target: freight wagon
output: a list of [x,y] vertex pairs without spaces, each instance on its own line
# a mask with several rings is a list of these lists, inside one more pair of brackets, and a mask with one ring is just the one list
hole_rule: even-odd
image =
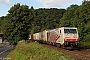
[[41,41],[55,45],[60,47],[61,46],[67,47],[70,46],[74,46],[72,47],[76,46],[77,47],[79,42],[78,38],[79,39],[78,35],[78,31],[77,28],[69,27],[62,27],[60,28],[49,30],[45,30],[42,32],[36,33],[32,35],[32,39],[37,41]]
[[43,32],[38,32],[40,33],[35,33],[31,35],[30,33],[29,38],[30,39],[31,39],[35,41],[42,41],[43,39],[42,35],[43,37]]

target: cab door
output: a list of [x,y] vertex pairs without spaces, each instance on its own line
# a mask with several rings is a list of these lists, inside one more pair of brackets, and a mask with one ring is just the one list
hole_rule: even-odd
[[60,30],[60,43],[62,46],[63,42],[63,34],[61,28]]

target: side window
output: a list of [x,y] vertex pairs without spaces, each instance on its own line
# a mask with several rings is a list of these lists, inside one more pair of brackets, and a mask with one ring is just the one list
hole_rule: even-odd
[[61,34],[61,29],[60,32]]

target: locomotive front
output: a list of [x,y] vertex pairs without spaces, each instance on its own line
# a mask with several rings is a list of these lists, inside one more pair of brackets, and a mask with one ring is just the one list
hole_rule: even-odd
[[79,43],[78,31],[77,28],[67,28],[65,29],[64,30],[64,45],[66,46],[70,46],[77,47]]

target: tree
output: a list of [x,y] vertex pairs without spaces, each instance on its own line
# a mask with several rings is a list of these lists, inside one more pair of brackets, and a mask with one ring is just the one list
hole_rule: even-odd
[[74,18],[73,20],[74,16],[75,11],[80,7],[77,5],[70,5],[72,6],[68,7],[62,18],[61,17],[60,22],[61,26],[68,26],[66,27],[70,26],[68,27],[73,26],[74,22],[73,24]]
[[12,7],[10,9],[8,12],[9,12],[5,18],[4,22],[3,20],[4,26],[3,24],[4,29],[3,27],[4,38],[5,38],[14,44],[18,42],[20,40],[24,40],[22,39],[26,40],[28,38],[30,25],[32,20],[32,15],[28,6],[26,5],[21,5],[18,3],[16,4]]
[[60,20],[66,10],[64,9],[50,8],[51,9],[41,8],[40,9],[36,9],[35,12],[35,16],[34,23],[33,21],[34,26],[40,26],[41,30],[39,31],[42,31],[46,29],[54,29],[60,27],[60,23],[59,25],[60,21]]
[[0,33],[2,33],[2,29],[1,24],[2,26],[2,21],[3,21],[5,17],[3,16],[1,17],[0,18]]
[[89,27],[90,21],[90,4],[84,4],[86,5],[81,5],[75,12],[74,19],[74,23],[76,24],[73,24],[77,27],[78,27],[80,38],[80,39],[85,41],[85,36],[89,34],[90,36],[90,30],[89,32],[90,27],[89,29],[90,25]]

